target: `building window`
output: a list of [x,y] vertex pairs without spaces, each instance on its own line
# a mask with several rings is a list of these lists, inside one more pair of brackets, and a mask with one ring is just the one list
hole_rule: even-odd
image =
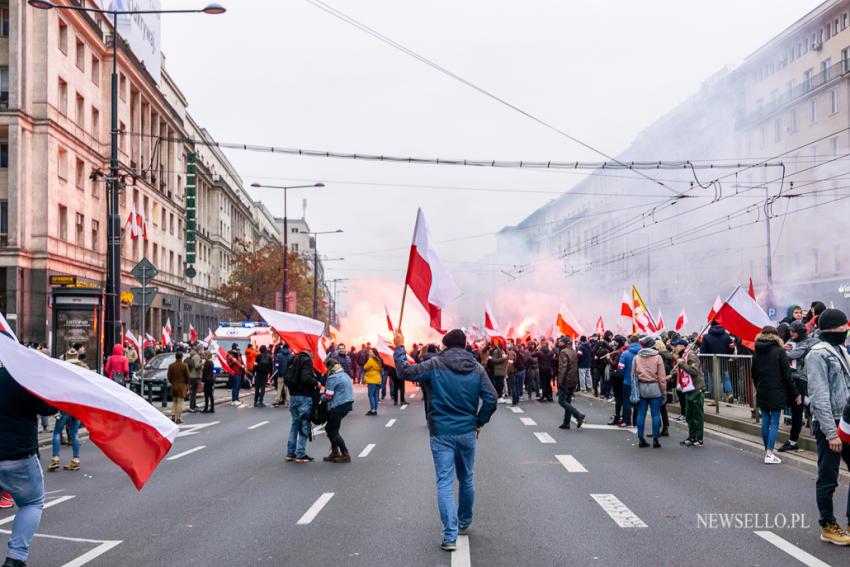
[[804,79],[805,91],[810,91],[813,87],[813,69],[809,69],[804,72]]
[[782,138],[782,129],[781,118],[775,118],[774,129],[775,132],[774,137],[774,142],[780,142]]
[[796,132],[798,129],[798,108],[794,108],[790,110],[790,115],[789,126],[790,132]]
[[174,252],[172,251],[170,252],[169,253],[169,271],[174,274]]
[[299,233],[299,231],[298,227],[294,227],[291,229],[291,233],[295,234]]
[[833,24],[833,35],[837,35],[839,32],[839,19],[835,17]]
[[58,46],[61,51],[67,56],[68,50],[68,27],[66,23],[60,18],[58,22],[59,28]]
[[126,101],[126,76],[121,72],[119,82],[119,95],[122,101]]
[[830,144],[831,142],[832,157],[837,159],[838,155],[838,143],[839,141],[837,136],[832,138],[831,137]]
[[829,97],[830,99],[830,115],[837,113],[839,110],[839,91],[838,87],[831,89]]
[[75,222],[76,233],[75,237],[76,239],[75,243],[79,246],[85,246],[84,235],[84,216],[80,213],[76,213],[75,217],[76,223]]
[[67,241],[67,233],[68,225],[67,227],[68,220],[67,216],[68,214],[67,207],[60,205],[59,208],[59,238],[64,241]]
[[169,230],[170,234],[174,234],[175,230],[175,221],[174,223],[175,218],[173,213],[171,213],[169,219]]
[[84,127],[84,115],[85,101],[83,97],[77,92],[76,99],[76,121],[78,125],[82,128]]
[[9,154],[9,148],[8,143],[2,142],[0,145],[0,169],[4,169],[8,168]]
[[8,201],[3,199],[0,203],[0,235],[4,236],[8,235]]
[[99,111],[96,107],[92,107],[91,114],[91,129],[92,135],[95,139],[99,139],[100,133],[99,115]]
[[821,75],[822,83],[820,84],[824,84],[831,80],[831,58],[828,58],[821,62]]
[[163,207],[161,211],[161,227],[164,232],[166,229],[166,211],[164,207]]
[[86,174],[84,161],[77,159],[76,162],[75,176],[76,184],[77,188],[84,189],[85,187]]
[[92,55],[91,62],[91,80],[96,86],[100,86],[100,62],[98,58]]
[[79,69],[84,71],[85,46],[83,42],[77,37],[75,49],[76,65]]
[[818,116],[818,112],[817,96],[812,97],[809,103],[810,109],[810,123],[813,124],[817,123]]
[[58,174],[61,179],[68,180],[68,153],[64,148],[59,148],[58,153]]
[[96,174],[96,168],[92,167],[90,170],[90,178],[92,181],[91,185],[92,187],[92,195],[96,198],[100,198],[100,194],[98,190],[98,178]]
[[99,221],[95,220],[92,220],[91,225],[91,247],[94,252],[98,252],[99,234]]
[[841,51],[842,73],[846,73],[846,72],[850,71],[850,48],[846,48]]
[[0,106],[8,106],[9,96],[9,72],[8,67],[0,67]]
[[5,37],[9,37],[10,27],[10,11],[8,7],[0,9],[0,36]]
[[[118,136],[119,150],[123,152],[126,146],[125,141],[126,135],[119,134]],[[119,126],[119,130],[123,132],[126,131],[126,127],[124,123],[120,121]]]
[[63,114],[67,115],[68,97],[68,89],[67,82],[60,78],[59,77],[58,84],[58,99],[59,111]]
[[848,22],[848,13],[846,12],[842,14],[841,26],[841,30],[843,30],[847,28]]
[[766,127],[762,125],[760,132],[760,146],[763,150],[766,146],[767,136],[766,131]]

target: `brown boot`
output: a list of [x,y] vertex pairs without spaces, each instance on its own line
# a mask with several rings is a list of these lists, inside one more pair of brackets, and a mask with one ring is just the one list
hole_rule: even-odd
[[59,469],[60,467],[60,460],[59,456],[54,456],[52,458],[48,468],[49,471],[55,471]]
[[324,460],[322,461],[329,462],[336,462],[336,458],[337,460],[340,456],[340,453],[337,447],[333,447],[330,454],[322,459]]
[[344,451],[335,458],[334,457],[333,462],[338,463],[350,463],[351,459],[348,450]]
[[71,459],[71,460],[68,464],[64,466],[64,470],[71,471],[76,471],[80,470],[80,463],[79,458],[75,457]]

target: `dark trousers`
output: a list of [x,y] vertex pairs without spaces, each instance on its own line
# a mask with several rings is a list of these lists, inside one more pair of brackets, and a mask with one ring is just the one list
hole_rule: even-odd
[[615,412],[614,419],[615,423],[619,422],[624,416],[622,415],[623,405],[623,379],[621,375],[612,377],[613,390],[615,401]]
[[687,405],[686,398],[686,394],[680,390],[677,389],[676,392],[678,399],[680,407],[680,415],[686,415],[686,409]]
[[[828,522],[835,521],[833,510],[833,494],[838,485],[839,471],[842,459],[850,470],[850,444],[842,443],[842,452],[836,453],[829,449],[828,442],[825,436],[821,431],[818,422],[814,420],[813,429],[817,444],[818,466],[818,474],[816,482],[816,500],[820,515],[819,524],[824,527]],[[850,523],[850,493],[848,498],[846,514]]]
[[525,372],[518,371],[510,376],[510,385],[512,400],[513,405],[518,405],[522,390],[522,386],[525,376]]
[[208,383],[204,383],[203,387],[204,399],[204,411],[214,412],[214,400],[213,395],[214,383],[212,381]]
[[665,397],[663,400],[664,402],[660,408],[660,412],[662,423],[662,427],[666,430],[669,426],[669,417],[667,407],[668,400]]
[[255,382],[254,386],[255,388],[254,403],[257,404],[263,402],[268,378],[268,374],[261,374],[257,373],[255,377]]
[[189,385],[189,398],[190,402],[189,406],[191,410],[197,409],[196,401],[197,395],[198,390],[200,385],[200,379],[191,378]]
[[348,451],[344,441],[339,432],[341,426],[341,422],[348,413],[338,413],[330,412],[325,426],[325,430],[330,441],[332,449],[335,448],[344,453]]
[[[800,406],[795,404],[791,406],[792,422],[790,433],[790,441],[797,442],[803,426],[803,419],[805,407],[801,402]],[[807,395],[807,382],[795,379],[794,381],[798,391],[804,399]]]
[[540,375],[539,380],[541,385],[542,393],[542,398],[551,401],[553,398],[552,377],[552,373],[551,369],[540,370]]
[[602,376],[605,369],[592,366],[591,369],[592,382],[593,386],[594,396],[599,396],[599,387],[602,380]]
[[391,388],[392,392],[391,392],[394,404],[396,404],[400,401],[402,404],[406,403],[405,398],[405,381],[400,378],[393,378],[392,381]]
[[565,388],[559,390],[558,394],[559,398],[558,402],[565,411],[563,423],[569,425],[571,417],[575,417],[578,422],[582,415],[571,403],[573,399],[575,388]]
[[505,386],[505,376],[494,376],[492,379],[495,390],[496,389],[497,395],[500,399],[503,395]]

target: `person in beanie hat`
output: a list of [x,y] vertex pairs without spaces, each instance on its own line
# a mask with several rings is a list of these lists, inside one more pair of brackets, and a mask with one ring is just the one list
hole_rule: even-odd
[[[473,470],[477,439],[484,425],[488,423],[497,406],[496,392],[485,370],[465,348],[467,336],[459,329],[455,329],[443,336],[444,351],[419,364],[409,365],[404,347],[404,337],[399,331],[394,338],[394,361],[399,378],[420,383],[426,400],[426,412],[430,434],[430,444],[436,475],[438,506],[443,527],[443,537],[439,548],[453,552],[457,547],[457,537],[467,533],[473,518],[474,485]],[[454,476],[458,479],[458,501],[456,505],[453,491]]]
[[[812,429],[817,443],[818,463],[818,474],[816,482],[816,499],[819,512],[819,523],[822,528],[820,540],[843,546],[850,545],[850,536],[837,522],[833,512],[833,494],[838,485],[838,479],[841,460],[850,467],[850,445],[839,438],[839,424],[846,411],[847,400],[850,393],[850,356],[844,346],[848,329],[847,316],[839,309],[826,309],[819,317],[819,342],[812,347],[806,358],[806,368],[811,410],[813,416]],[[848,509],[850,512],[850,495],[848,495]]]

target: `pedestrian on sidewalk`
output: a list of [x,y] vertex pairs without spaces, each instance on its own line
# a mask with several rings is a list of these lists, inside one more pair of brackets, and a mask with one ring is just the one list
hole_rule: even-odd
[[312,409],[313,396],[319,386],[312,363],[313,353],[309,350],[303,350],[296,355],[291,363],[293,367],[291,373],[287,375],[289,379],[290,406],[291,424],[287,447],[286,460],[301,463],[313,462],[313,458],[306,454],[306,443],[310,434],[310,416]]
[[791,340],[785,344],[786,353],[791,365],[791,377],[803,401],[801,405],[792,405],[792,424],[789,439],[776,451],[781,452],[799,450],[798,441],[803,425],[803,418],[808,394],[806,364],[806,356],[814,345],[818,343],[819,339],[813,336],[808,336],[806,325],[799,320],[793,320],[790,325],[789,330]]
[[214,364],[212,360],[212,351],[203,351],[204,360],[201,372],[201,379],[203,384],[204,402],[204,408],[201,413],[215,413],[214,390],[215,383],[214,370]]
[[104,374],[110,379],[123,386],[125,385],[130,372],[128,359],[124,355],[124,348],[118,343],[113,346],[113,354],[107,360],[104,370]]
[[231,405],[237,407],[241,405],[239,398],[239,394],[241,387],[245,369],[240,351],[237,343],[233,343],[231,350],[226,357],[227,364],[233,372],[231,376],[232,400]]
[[265,407],[264,398],[266,388],[269,376],[273,368],[273,361],[266,346],[262,345],[259,350],[254,362],[255,385],[254,403],[254,407],[258,408]]
[[774,326],[765,326],[756,337],[754,354],[752,361],[752,379],[756,388],[757,402],[761,412],[763,441],[765,450],[764,464],[777,464],[782,462],[773,452],[778,432],[781,413],[791,400],[793,405],[800,405],[802,400],[791,378],[789,364],[783,342]]
[[323,396],[328,404],[328,416],[325,428],[328,438],[331,444],[331,453],[322,460],[329,462],[342,463],[350,463],[351,459],[346,445],[340,433],[341,421],[352,411],[354,401],[351,377],[345,371],[338,358],[330,356],[325,361],[328,374],[325,390]]
[[8,544],[6,567],[23,567],[27,561],[30,544],[40,522],[44,501],[44,490],[42,469],[38,459],[38,415],[49,416],[55,414],[57,410],[19,385],[5,368],[0,367],[0,487],[10,495],[19,508],[15,516]]
[[134,346],[128,343],[125,349],[124,354],[128,361],[129,367],[129,372],[131,376],[135,372],[139,359],[138,353]]
[[572,404],[575,391],[579,384],[578,356],[572,347],[572,342],[569,338],[561,337],[558,343],[559,348],[558,371],[558,390],[559,404],[565,410],[563,421],[559,428],[569,430],[571,419],[575,416],[578,430],[585,421],[585,415],[578,411]]
[[374,348],[370,348],[368,352],[368,358],[364,364],[364,378],[367,385],[368,392],[368,396],[370,403],[370,410],[365,414],[368,416],[376,416],[378,407],[379,397],[382,380],[382,362],[377,352]]
[[276,348],[275,356],[273,360],[276,368],[277,378],[276,395],[273,407],[278,407],[282,404],[286,404],[287,396],[284,381],[284,377],[288,367],[291,362],[293,357],[288,344],[284,343],[281,345],[280,342]]
[[660,411],[663,399],[666,395],[666,374],[662,358],[659,353],[654,347],[655,341],[654,337],[646,336],[640,342],[641,347],[632,363],[632,371],[636,377],[640,396],[636,425],[639,440],[638,448],[650,447],[644,436],[646,415],[648,407],[651,412],[653,443],[653,448],[661,448],[659,440],[661,421]]
[[182,414],[184,401],[187,392],[187,388],[190,378],[188,366],[183,361],[183,353],[178,350],[175,354],[175,361],[168,366],[167,373],[167,378],[170,384],[170,393],[172,398],[171,417],[172,421],[178,424],[182,423]]
[[[682,391],[685,400],[684,413],[688,427],[688,438],[679,444],[683,446],[701,448],[704,444],[703,438],[704,432],[704,404],[705,380],[701,368],[698,355],[694,349],[689,349],[687,340],[677,339],[670,344],[674,350],[674,358],[676,365],[674,372],[677,377],[677,391]],[[683,381],[683,372],[688,375],[693,385],[686,393],[681,385]]]
[[76,471],[80,470],[80,461],[79,457],[80,449],[80,443],[78,433],[81,421],[64,412],[60,412],[55,422],[52,439],[52,458],[48,468],[49,471],[57,471],[60,467],[60,458],[61,436],[67,425],[68,428],[68,436],[72,449],[73,456],[67,465],[65,465],[64,470],[72,471]]
[[[819,317],[819,332],[816,336],[820,341],[811,348],[806,358],[806,366],[810,406],[813,417],[812,429],[817,443],[818,473],[816,484],[816,499],[819,512],[819,523],[822,528],[820,540],[843,546],[850,545],[850,535],[838,525],[833,512],[833,495],[838,485],[839,471],[842,460],[850,468],[850,442],[843,441],[839,435],[839,422],[845,434],[850,428],[850,423],[841,421],[850,393],[850,358],[844,345],[848,331],[847,316],[839,309],[826,309]],[[850,525],[850,494],[848,494],[847,519]]]
[[186,364],[189,369],[190,376],[189,389],[189,399],[190,403],[189,412],[196,413],[199,411],[197,407],[197,393],[200,387],[203,362],[200,350],[200,346],[195,346],[190,352],[186,360]]
[[[440,548],[447,551],[455,551],[458,535],[466,535],[473,519],[473,508],[475,488],[473,474],[476,442],[481,431],[497,407],[496,392],[484,369],[465,348],[466,336],[462,330],[455,329],[443,336],[444,351],[420,364],[408,365],[402,333],[397,333],[394,338],[394,360],[399,377],[419,383],[429,392],[427,413],[430,436],[430,444],[436,475],[438,506],[443,526],[443,535]],[[456,475],[458,483],[458,501],[456,505],[452,487]]]

